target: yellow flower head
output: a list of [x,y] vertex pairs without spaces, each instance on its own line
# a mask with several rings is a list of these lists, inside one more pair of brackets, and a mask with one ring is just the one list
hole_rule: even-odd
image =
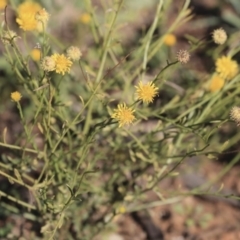
[[73,61],[77,61],[81,58],[82,54],[79,48],[74,46],[72,46],[68,48],[67,51],[67,57],[68,57]]
[[20,93],[17,91],[16,92],[12,92],[11,95],[11,99],[15,102],[19,102],[22,97]]
[[223,87],[225,82],[223,78],[221,78],[218,74],[214,74],[211,79],[210,81],[209,88],[208,86],[209,91],[214,92],[219,90]]
[[118,104],[117,109],[114,109],[114,113],[111,116],[112,118],[117,120],[119,123],[119,127],[130,124],[135,120],[135,116],[133,114],[135,110],[134,110],[131,108],[127,107],[125,103],[121,104]]
[[91,20],[91,16],[87,13],[83,13],[80,17],[80,21],[85,24],[88,24]]
[[221,45],[225,43],[227,39],[227,35],[224,29],[220,28],[219,29],[215,29],[212,34],[213,41],[217,44]]
[[7,0],[0,0],[0,10],[4,9],[7,4]]
[[35,19],[37,20],[37,30],[41,32],[42,31],[46,28],[47,23],[49,19],[49,14],[43,7],[42,9],[38,11],[35,15]]
[[70,67],[72,66],[72,62],[69,58],[62,54],[61,55],[59,54],[54,54],[50,57],[55,61],[55,69],[56,73],[58,73],[64,75],[65,73],[70,71]]
[[172,46],[176,44],[176,38],[174,34],[167,34],[166,36],[165,34],[164,40],[164,44],[168,46]]
[[4,44],[8,45],[12,43],[13,40],[14,42],[17,38],[21,38],[13,31],[9,30],[10,31],[3,31],[2,37],[1,37],[3,44]]
[[238,124],[236,125],[240,125],[240,108],[235,106],[235,107],[232,108],[230,112],[230,118]]
[[220,76],[221,77],[226,80],[230,80],[236,76],[239,70],[237,62],[231,59],[231,58],[227,56],[223,56],[217,59],[215,64],[216,66],[216,71]]
[[41,68],[45,71],[50,72],[50,71],[54,71],[55,69],[56,64],[54,59],[52,57],[46,56],[48,57],[44,57],[42,60],[41,64]]
[[38,48],[34,48],[31,52],[30,54],[33,60],[37,62],[38,61],[41,59],[41,49]]
[[190,55],[188,51],[186,50],[180,50],[177,52],[177,56],[176,56],[178,61],[181,63],[187,63],[189,61],[190,57]]
[[26,1],[19,5],[17,9],[18,17],[16,20],[20,27],[21,28],[25,31],[32,31],[37,29],[38,22],[37,21],[35,17],[36,13],[41,10],[41,6],[38,3],[30,1]]
[[137,99],[142,100],[144,102],[148,103],[153,102],[154,97],[156,96],[158,92],[158,88],[156,87],[154,83],[150,82],[149,82],[146,84],[144,84],[140,81],[138,85],[139,86],[135,86],[136,88]]
[[116,209],[116,213],[118,214],[122,214],[126,213],[126,207],[122,205],[120,207],[119,205]]

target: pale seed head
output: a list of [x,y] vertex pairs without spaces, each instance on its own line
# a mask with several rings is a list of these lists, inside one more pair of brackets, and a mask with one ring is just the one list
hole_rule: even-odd
[[240,125],[240,107],[237,107],[235,106],[231,109],[230,114],[230,118],[238,124],[236,125]]
[[3,43],[3,44],[8,45],[9,45],[18,38],[20,38],[14,31],[8,30],[10,31],[3,31],[1,38]]
[[52,57],[46,56],[48,57],[44,57],[41,63],[41,66],[43,70],[48,72],[50,71],[54,71],[56,66],[56,63]]
[[221,45],[225,43],[227,39],[227,35],[224,29],[222,28],[218,28],[220,29],[215,29],[212,34],[213,41],[217,44]]
[[68,56],[71,60],[76,61],[77,61],[81,58],[82,54],[79,48],[74,46],[72,46],[68,48],[67,51],[67,58]]
[[179,50],[176,57],[177,57],[177,60],[181,63],[187,63],[189,61],[190,57],[190,55],[188,51],[186,50]]

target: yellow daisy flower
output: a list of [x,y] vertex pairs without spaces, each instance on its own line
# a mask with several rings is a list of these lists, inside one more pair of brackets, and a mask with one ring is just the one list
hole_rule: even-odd
[[228,56],[223,56],[217,59],[215,64],[216,66],[216,71],[219,75],[221,77],[226,80],[230,80],[236,76],[239,70],[237,62],[233,60]]
[[11,99],[15,102],[19,102],[22,97],[20,93],[17,91],[13,92],[11,94]]
[[173,34],[167,34],[166,36],[165,34],[164,40],[164,44],[168,46],[172,46],[175,45],[177,40],[176,39],[175,35]]
[[35,17],[36,13],[42,9],[40,5],[38,3],[30,1],[26,1],[19,5],[17,9],[18,17],[16,20],[20,27],[21,28],[25,31],[32,31],[37,29],[37,25],[38,23]]
[[0,0],[0,10],[4,9],[7,4],[7,0]]
[[69,58],[62,54],[61,55],[59,54],[54,54],[50,57],[55,61],[55,69],[56,73],[58,73],[64,75],[65,73],[70,71],[70,67],[72,66],[72,62]]
[[116,209],[116,213],[118,214],[122,214],[126,213],[126,207],[122,205],[120,207],[119,205]]
[[223,87],[225,82],[224,79],[217,74],[214,74],[211,79],[210,82],[209,86],[208,87],[209,91],[214,92],[219,90]]
[[158,92],[158,88],[156,87],[154,83],[150,82],[146,83],[148,84],[143,84],[141,80],[138,85],[139,86],[135,86],[136,88],[137,99],[142,100],[144,102],[148,103],[153,102],[154,97],[156,96]]
[[37,62],[38,61],[41,59],[41,50],[37,48],[34,48],[31,52],[30,54],[33,60]]
[[135,120],[135,116],[133,114],[135,110],[134,110],[131,108],[127,107],[125,103],[121,104],[118,104],[117,109],[114,109],[114,113],[111,116],[112,118],[117,120],[119,123],[119,127],[130,124]]
[[91,17],[90,14],[86,13],[83,13],[80,17],[80,21],[85,24],[87,24],[91,21]]

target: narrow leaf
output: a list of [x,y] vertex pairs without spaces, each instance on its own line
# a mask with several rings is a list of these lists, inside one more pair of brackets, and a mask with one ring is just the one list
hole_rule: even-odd
[[7,127],[5,127],[3,131],[3,142],[6,143],[8,143],[6,141]]
[[38,128],[43,135],[44,131],[41,124],[38,122],[37,124]]
[[23,184],[23,181],[19,172],[15,167],[14,169],[14,174],[18,180],[22,182]]

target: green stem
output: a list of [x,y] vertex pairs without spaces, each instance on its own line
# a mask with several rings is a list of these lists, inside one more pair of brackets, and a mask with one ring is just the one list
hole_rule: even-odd
[[21,150],[27,152],[39,154],[43,152],[41,152],[33,149],[26,148],[19,146],[12,145],[0,142],[0,146],[2,146],[10,149]]
[[159,5],[158,3],[157,9],[154,20],[150,29],[147,35],[149,35],[148,36],[144,52],[143,60],[143,64],[142,69],[143,70],[142,75],[142,80],[144,79],[145,71],[146,73],[146,68],[148,60],[148,55],[150,44],[152,40],[153,34],[157,26],[158,21],[160,16],[160,12],[163,4],[163,1],[161,0],[159,0]]
[[[113,31],[113,28],[115,24],[117,17],[123,3],[123,0],[121,0],[115,13],[114,14],[113,18],[110,25],[110,29],[109,30],[103,46],[103,50],[102,57],[98,73],[96,77],[96,83],[99,83],[102,77],[105,64],[107,56],[107,52],[108,53],[111,40],[111,36]],[[83,131],[83,134],[86,135],[89,130],[91,124],[92,118],[92,116],[93,102],[91,102],[89,107],[85,123]]]
[[30,209],[35,210],[36,210],[36,207],[27,203],[17,199],[5,193],[0,190],[0,196],[1,196],[5,197],[13,202],[14,202]]

